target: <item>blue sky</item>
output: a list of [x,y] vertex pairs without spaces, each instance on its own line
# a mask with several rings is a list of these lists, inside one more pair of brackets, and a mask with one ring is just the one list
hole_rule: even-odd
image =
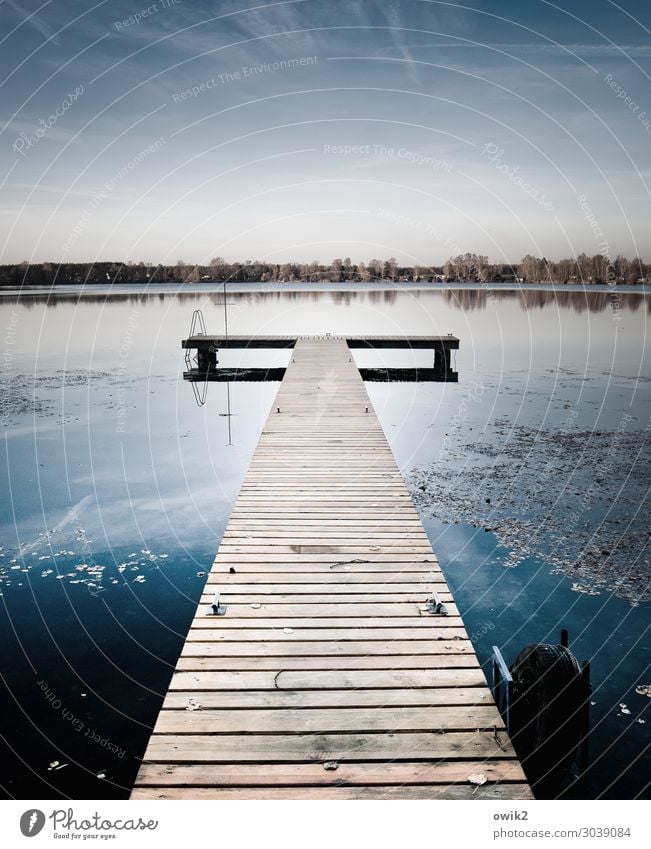
[[84,3],[67,0],[0,0],[0,225],[2,262],[119,260],[205,263],[212,257],[302,261],[395,256],[406,263],[442,263],[449,255],[471,249],[497,261],[516,261],[528,253],[557,258],[585,252],[651,256],[650,200],[651,162],[651,8],[648,2],[474,2],[298,0],[272,3],[117,0]]

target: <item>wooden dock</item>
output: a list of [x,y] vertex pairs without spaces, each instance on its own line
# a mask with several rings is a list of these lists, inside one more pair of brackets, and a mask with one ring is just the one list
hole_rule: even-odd
[[[237,500],[143,760],[132,795],[134,799],[426,799],[439,798],[524,799],[533,798],[474,651],[345,340],[330,338],[298,340]],[[447,606],[447,616],[430,612],[427,603],[434,590]],[[215,593],[219,591],[223,615],[210,615]]]
[[[451,334],[443,336],[438,335],[422,336],[327,336],[333,340],[344,338],[349,348],[363,348],[370,349],[385,348],[431,350],[439,349],[454,350],[459,349],[459,339]],[[206,349],[243,348],[295,348],[298,336],[262,335],[222,335],[199,334],[190,336],[182,341],[182,348],[202,350]]]
[[[203,333],[181,340],[181,346],[186,352],[187,369],[184,373],[184,379],[192,382],[266,380],[281,380],[284,376],[284,368],[218,368],[217,352],[225,349],[294,348],[298,338],[294,336],[211,335]],[[451,334],[444,336],[350,336],[325,337],[332,341],[345,340],[349,349],[393,349],[430,350],[433,356],[432,368],[423,366],[367,368],[361,370],[363,379],[369,381],[458,382],[458,374],[452,367],[452,352],[459,349],[459,339]],[[194,350],[197,355],[193,358],[189,352]]]

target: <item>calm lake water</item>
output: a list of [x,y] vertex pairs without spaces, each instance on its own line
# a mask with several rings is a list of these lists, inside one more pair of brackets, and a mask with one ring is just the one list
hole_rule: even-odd
[[[231,384],[232,445],[228,445],[227,386],[211,382],[203,407],[196,404],[191,384],[184,383],[180,339],[188,334],[192,309],[202,308],[209,332],[223,331],[223,295],[204,286],[173,294],[160,289],[134,295],[115,290],[0,297],[3,384],[0,537],[2,740],[0,783],[7,798],[120,798],[127,797],[224,527],[279,384]],[[456,334],[462,341],[456,357],[459,384],[368,383],[369,391],[483,663],[498,644],[509,662],[530,642],[557,641],[560,627],[568,627],[575,655],[591,661],[593,685],[591,764],[588,776],[550,792],[578,798],[633,798],[644,795],[649,768],[649,700],[634,688],[651,683],[649,667],[649,520],[651,373],[647,340],[651,295],[639,292],[460,290],[270,291],[260,284],[227,293],[229,331],[235,334]],[[359,365],[431,365],[429,352],[359,351],[354,354]],[[222,351],[220,365],[284,365],[289,352]]]

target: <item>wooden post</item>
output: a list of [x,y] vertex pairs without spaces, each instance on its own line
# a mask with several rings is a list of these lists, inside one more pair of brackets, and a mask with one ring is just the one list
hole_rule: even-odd
[[212,347],[205,348],[204,346],[197,349],[197,366],[200,371],[207,372],[216,368],[217,362],[217,355],[216,350]]

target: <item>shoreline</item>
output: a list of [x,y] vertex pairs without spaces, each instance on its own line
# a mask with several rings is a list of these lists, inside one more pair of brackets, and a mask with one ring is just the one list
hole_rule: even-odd
[[557,292],[571,292],[630,293],[651,294],[651,284],[619,284],[614,286],[604,283],[592,284],[536,283],[478,283],[474,282],[438,283],[425,283],[380,281],[374,282],[315,282],[297,281],[284,283],[253,281],[214,281],[201,283],[109,283],[37,285],[32,284],[28,287],[0,286],[0,299],[4,297],[75,294],[80,296],[99,294],[210,294],[223,292],[225,285],[228,292],[235,293],[257,292],[261,294],[269,294],[283,292],[328,292],[407,291],[443,292],[448,291],[524,292],[536,291]]

